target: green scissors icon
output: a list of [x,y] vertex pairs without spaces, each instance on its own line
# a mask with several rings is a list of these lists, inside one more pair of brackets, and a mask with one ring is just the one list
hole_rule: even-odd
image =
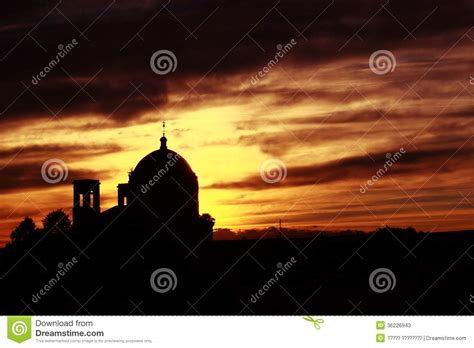
[[315,319],[308,315],[308,316],[303,317],[303,319],[308,321],[312,322],[315,328],[315,329],[319,330],[321,327],[321,325],[319,325],[324,323],[324,320],[319,318],[317,319]]

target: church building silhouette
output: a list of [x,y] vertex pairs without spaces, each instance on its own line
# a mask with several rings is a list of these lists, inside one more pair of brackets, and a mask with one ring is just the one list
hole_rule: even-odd
[[[385,226],[371,233],[328,234],[314,233],[299,237],[290,235],[290,229],[271,227],[263,230],[254,238],[241,238],[237,240],[212,240],[214,220],[209,214],[199,214],[198,178],[184,157],[168,148],[167,139],[163,131],[159,148],[141,159],[129,174],[128,183],[118,183],[117,206],[101,211],[100,181],[96,179],[78,179],[73,182],[73,232],[38,230],[27,239],[12,243],[0,251],[0,276],[4,275],[1,285],[0,314],[17,314],[29,309],[36,315],[128,315],[132,314],[161,315],[289,315],[315,313],[338,315],[352,313],[351,302],[355,298],[363,304],[364,314],[381,315],[407,314],[407,299],[415,299],[429,289],[429,294],[416,304],[417,313],[432,315],[460,314],[457,299],[466,296],[466,289],[473,289],[472,277],[465,277],[472,269],[466,248],[474,243],[474,231],[438,233],[418,233],[412,228],[402,229]],[[396,288],[383,294],[372,289],[369,275],[380,268],[389,268],[396,277]],[[70,272],[39,301],[27,301],[53,279],[57,280],[57,274],[73,257],[78,261]],[[434,288],[433,280],[445,271],[454,258],[460,260],[455,269]],[[416,258],[407,258],[406,248],[416,251]],[[362,255],[353,258],[355,250]]]
[[[88,234],[99,229],[109,229],[112,224],[115,228],[132,231],[140,231],[146,234],[152,233],[163,227],[184,243],[195,244],[212,237],[212,226],[203,231],[197,227],[203,218],[199,215],[198,178],[188,163],[181,155],[167,148],[167,139],[165,135],[165,125],[163,121],[163,134],[160,140],[160,148],[150,153],[140,160],[136,166],[129,173],[128,183],[119,183],[117,187],[117,205],[102,212],[100,206],[100,181],[96,179],[79,179],[73,181],[73,224],[75,232]],[[210,216],[205,213],[205,217],[209,222]]]

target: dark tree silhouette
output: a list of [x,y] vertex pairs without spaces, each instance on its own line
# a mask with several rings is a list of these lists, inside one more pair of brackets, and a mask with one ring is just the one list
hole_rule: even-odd
[[201,219],[206,222],[212,227],[214,226],[215,222],[215,218],[213,218],[210,214],[206,213],[205,213],[201,215]]
[[31,218],[27,216],[23,219],[15,229],[11,232],[10,236],[13,244],[18,244],[23,242],[31,238],[36,230],[36,226],[32,218]]
[[206,213],[203,214],[199,216],[199,223],[202,227],[203,230],[212,235],[214,224],[215,226],[215,218],[213,218],[210,214]]
[[45,233],[49,232],[56,235],[62,232],[67,234],[71,234],[71,221],[68,215],[61,209],[50,211],[42,221],[43,225],[43,229]]

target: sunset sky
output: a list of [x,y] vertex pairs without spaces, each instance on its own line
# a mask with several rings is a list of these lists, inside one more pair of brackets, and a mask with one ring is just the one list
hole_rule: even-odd
[[[116,184],[128,181],[127,173],[143,157],[159,147],[162,120],[166,121],[168,147],[183,155],[200,179],[200,213],[209,212],[216,220],[216,227],[238,229],[273,226],[281,219],[286,227],[328,230],[356,229],[371,230],[384,224],[430,231],[473,229],[474,107],[474,3],[469,0],[441,1],[232,1],[114,1],[110,0],[56,1],[43,0],[34,3],[8,2],[2,5],[0,28],[0,197],[0,244],[6,241],[12,228],[26,215],[32,216],[38,225],[45,214],[55,208],[72,209],[72,180],[82,178],[101,179],[102,209],[116,205]],[[55,158],[63,160],[68,168],[68,179],[55,184],[46,183],[40,174],[44,161]],[[163,75],[152,72],[149,58],[158,50],[170,50],[177,58],[176,71]],[[389,50],[395,59],[389,72],[377,75],[369,65],[370,55],[379,50]],[[286,178],[271,184],[261,178],[261,165],[278,159]],[[359,188],[374,176],[388,158],[402,148],[406,151],[364,194]],[[68,43],[78,42],[37,84],[32,81]],[[293,39],[293,43],[276,64],[268,64]],[[266,68],[258,82],[251,79]]]

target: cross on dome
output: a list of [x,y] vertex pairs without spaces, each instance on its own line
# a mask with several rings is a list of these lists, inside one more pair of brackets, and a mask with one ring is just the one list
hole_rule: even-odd
[[165,136],[165,122],[164,120],[162,125],[163,127],[163,134],[161,138],[160,139],[161,144],[160,149],[165,150],[167,150],[167,138]]

